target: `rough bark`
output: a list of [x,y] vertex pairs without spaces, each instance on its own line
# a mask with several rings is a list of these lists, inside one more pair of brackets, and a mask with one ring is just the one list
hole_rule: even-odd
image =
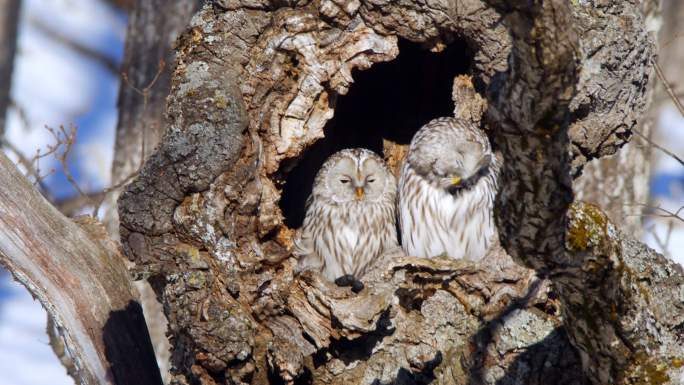
[[[117,129],[114,159],[112,166],[112,183],[118,184],[127,179],[138,170],[142,158],[149,155],[157,145],[163,133],[165,101],[170,89],[171,75],[175,61],[175,53],[173,46],[177,38],[189,23],[191,17],[200,6],[201,0],[181,0],[172,2],[160,1],[137,1],[131,6],[122,70],[126,77],[121,85],[119,99],[119,118]],[[171,347],[166,336],[167,324],[161,305],[147,282],[137,281],[136,286],[140,294],[140,298],[162,376],[167,378]],[[118,236],[118,217],[116,209],[116,202],[119,190],[114,190],[107,198],[107,210],[105,222],[109,231],[114,237]]]
[[10,100],[11,83],[17,40],[17,31],[21,1],[19,0],[2,0],[0,3],[0,139],[4,136],[6,121],[6,112],[9,106]]
[[[219,383],[497,384],[676,383],[681,373],[681,306],[675,293],[682,272],[612,228],[599,211],[577,203],[568,221],[565,214],[572,200],[571,179],[589,159],[612,154],[627,141],[645,107],[653,45],[635,1],[565,2],[434,1],[427,4],[410,1],[301,1],[283,2],[222,0],[202,8],[182,38],[168,106],[168,127],[160,145],[119,200],[122,239],[127,253],[163,299],[174,343],[175,383]],[[438,53],[464,39],[472,50],[471,78],[441,79],[453,88],[454,113],[484,126],[505,160],[497,213],[502,244],[480,264],[460,261],[422,260],[391,253],[363,280],[367,287],[358,294],[330,285],[315,274],[294,275],[290,252],[294,228],[288,226],[280,200],[290,188],[305,196],[307,186],[291,186],[297,167],[317,168],[308,156],[313,150],[332,149],[365,122],[334,114],[361,71],[398,58],[401,38]],[[393,166],[400,162],[402,141],[393,136],[392,127],[371,128],[360,137],[378,135]]]
[[80,384],[131,384],[135,383],[162,384],[160,378],[140,307],[136,300],[124,262],[117,245],[108,238],[102,226],[90,217],[83,217],[74,222],[65,217],[49,204],[21,174],[4,154],[0,153],[0,232],[0,262],[41,302],[52,318],[66,343],[67,355],[73,359],[77,374],[76,378]]
[[[573,181],[573,188],[575,195],[575,199],[598,205],[622,231],[636,238],[641,237],[643,226],[644,204],[649,200],[649,189],[652,148],[647,141],[637,135],[626,144],[614,155],[596,159],[587,163],[583,169],[581,175]],[[644,22],[650,31],[657,33],[660,28],[660,24],[664,22],[664,29],[669,29],[668,24],[674,25],[674,20],[668,20],[669,15],[663,20],[659,7],[659,1],[641,1],[640,8],[644,16]],[[659,108],[657,103],[651,103],[648,111],[639,121],[637,129],[639,133],[648,138],[652,135],[653,125],[657,118]],[[649,83],[649,90],[645,99],[652,100],[654,93],[664,93],[656,80]],[[658,57],[662,57],[664,50],[660,48]],[[663,40],[659,39],[660,46],[662,47]]]
[[168,3],[163,1],[137,1],[130,15],[126,39],[126,46],[121,70],[125,77],[120,89],[119,102],[119,118],[116,131],[115,156],[112,167],[112,182],[117,184],[136,171],[141,163],[141,158],[148,156],[157,145],[163,133],[165,101],[170,89],[170,79],[175,59],[174,42],[187,25],[191,17],[199,6],[200,0],[182,0]]

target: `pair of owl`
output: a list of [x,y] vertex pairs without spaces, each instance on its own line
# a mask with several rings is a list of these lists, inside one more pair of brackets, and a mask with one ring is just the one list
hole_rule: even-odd
[[412,139],[407,157],[402,168],[398,188],[395,178],[381,157],[369,150],[358,148],[342,150],[329,157],[316,175],[311,196],[307,201],[306,215],[298,237],[295,242],[295,256],[299,257],[298,270],[317,270],[331,281],[347,275],[360,279],[375,260],[398,245],[396,230],[397,210],[403,250],[408,255],[425,258],[446,255],[451,258],[477,260],[484,256],[495,235],[495,227],[492,214],[497,185],[498,164],[485,134],[471,123],[453,118],[438,118],[423,126]]

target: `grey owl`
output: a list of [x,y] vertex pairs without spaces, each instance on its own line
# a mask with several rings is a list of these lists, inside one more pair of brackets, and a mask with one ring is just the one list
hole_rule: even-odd
[[471,123],[453,118],[437,118],[422,127],[412,139],[407,157],[402,167],[399,186],[399,218],[403,249],[409,255],[428,258],[446,254],[449,258],[479,260],[484,256],[497,235],[493,217],[493,208],[500,165],[485,134]]
[[307,200],[306,215],[299,236],[296,240],[294,253],[299,259],[297,270],[316,270],[332,281],[343,276],[361,277],[374,260],[381,256],[388,249],[398,247],[395,210],[396,200],[396,180],[382,159],[371,151],[359,148],[341,150],[328,158],[316,175],[311,196]]

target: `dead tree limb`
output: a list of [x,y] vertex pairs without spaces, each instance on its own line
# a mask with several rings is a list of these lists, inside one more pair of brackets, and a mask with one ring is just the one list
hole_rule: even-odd
[[66,342],[67,355],[73,358],[78,375],[76,380],[85,385],[108,384],[162,384],[158,371],[140,306],[136,301],[125,265],[117,245],[108,238],[103,227],[89,217],[81,218],[75,223],[65,217],[45,200],[21,174],[4,154],[0,153],[0,227],[0,262],[38,299],[51,316]]

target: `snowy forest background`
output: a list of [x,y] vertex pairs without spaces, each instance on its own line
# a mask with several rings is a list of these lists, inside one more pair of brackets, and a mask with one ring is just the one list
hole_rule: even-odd
[[[45,151],[55,140],[46,127],[77,127],[77,137],[67,164],[77,184],[84,192],[97,192],[109,185],[117,112],[118,87],[125,87],[117,70],[123,54],[127,19],[126,13],[109,2],[96,0],[23,0],[19,24],[18,41],[11,90],[11,106],[8,111],[3,150],[17,163],[21,157],[32,158],[38,149]],[[40,304],[4,270],[0,270],[0,372],[0,385],[59,384],[74,384],[49,347],[45,331],[46,315]],[[675,212],[684,205],[684,168],[677,160],[661,151],[653,151],[650,201],[643,204]],[[644,240],[653,248],[684,264],[684,221],[653,215],[644,219]],[[684,118],[670,101],[664,101],[658,114],[653,140],[680,157],[684,157]],[[41,174],[50,173],[42,180],[44,191],[53,202],[64,202],[79,195],[59,163],[52,155],[40,160]],[[684,44],[684,29],[661,39],[677,47]],[[684,96],[684,85],[674,80],[671,85],[680,97]]]

